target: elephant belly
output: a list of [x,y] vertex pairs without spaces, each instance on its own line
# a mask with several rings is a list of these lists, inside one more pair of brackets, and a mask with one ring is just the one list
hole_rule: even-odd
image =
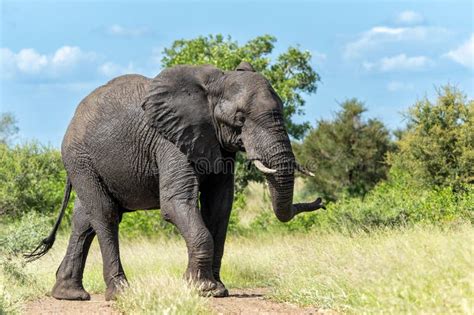
[[95,168],[111,196],[118,202],[121,207],[131,210],[156,209],[160,208],[159,177],[158,171],[149,165],[153,164],[146,160],[135,159],[132,154],[122,154],[119,159],[117,154],[110,154],[95,161]]
[[159,186],[158,179],[145,181],[133,179],[128,180],[120,183],[110,183],[108,188],[110,193],[119,204],[122,207],[129,210],[136,210],[159,209],[160,205]]

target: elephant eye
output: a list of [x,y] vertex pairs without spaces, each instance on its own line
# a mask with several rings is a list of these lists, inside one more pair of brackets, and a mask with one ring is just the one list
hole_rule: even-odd
[[235,118],[235,125],[239,127],[242,127],[245,121],[245,117],[243,113],[241,112],[237,112]]

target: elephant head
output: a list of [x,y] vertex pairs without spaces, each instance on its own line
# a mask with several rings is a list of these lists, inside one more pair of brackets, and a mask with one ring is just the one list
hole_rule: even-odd
[[248,159],[254,162],[258,169],[264,172],[271,192],[273,210],[279,221],[287,222],[300,212],[316,210],[323,207],[320,198],[310,203],[293,204],[294,172],[297,166],[284,122],[282,101],[264,76],[256,72],[249,63],[243,62],[233,71],[222,71],[212,66],[178,66],[164,70],[150,83],[148,93],[144,99],[142,106],[149,123],[164,137],[176,145],[194,163],[206,162],[208,172],[217,172],[227,152],[246,151]]

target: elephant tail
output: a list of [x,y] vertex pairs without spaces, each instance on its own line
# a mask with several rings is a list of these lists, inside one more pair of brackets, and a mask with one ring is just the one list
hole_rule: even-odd
[[48,236],[48,237],[44,238],[41,242],[32,252],[28,254],[24,254],[24,256],[28,262],[34,261],[34,260],[38,259],[47,253],[52,247],[55,241],[57,231],[60,225],[66,209],[69,201],[72,188],[72,185],[70,181],[69,177],[67,177],[66,182],[63,200],[60,212],[57,218],[52,230]]

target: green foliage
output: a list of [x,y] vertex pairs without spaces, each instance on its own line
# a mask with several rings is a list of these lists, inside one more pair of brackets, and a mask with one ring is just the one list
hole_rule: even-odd
[[465,187],[459,192],[454,192],[450,187],[430,189],[412,185],[404,178],[391,173],[391,180],[380,183],[363,198],[344,196],[336,202],[329,203],[326,210],[318,210],[317,212],[301,214],[297,216],[288,223],[281,223],[272,215],[271,204],[267,203],[266,208],[256,216],[250,225],[250,230],[255,231],[283,233],[289,232],[336,231],[350,234],[360,231],[370,232],[380,229],[418,225],[416,224],[448,226],[466,222],[474,223],[474,186],[470,185]]
[[413,180],[429,187],[439,186],[444,187],[453,187],[456,191],[468,184],[474,184],[474,100],[467,101],[465,95],[455,88],[448,85],[438,90],[438,99],[433,103],[427,99],[417,102],[409,111],[407,116],[408,122],[408,127],[402,134],[398,143],[399,150],[390,156],[390,161],[395,172],[404,172]]
[[139,211],[127,213],[124,213],[120,226],[120,233],[129,237],[140,237],[157,235],[174,236],[178,235],[180,233],[174,225],[164,220],[160,211],[154,210],[149,210],[145,211]]
[[0,253],[4,255],[19,255],[30,251],[34,249],[44,237],[48,234],[51,229],[51,221],[45,216],[35,212],[31,212],[21,217],[22,219],[11,222],[7,225],[5,225],[0,233]]
[[320,120],[316,128],[312,130],[301,145],[294,144],[296,154],[301,162],[309,168],[314,170],[317,175],[308,181],[309,188],[320,193],[328,200],[335,200],[345,194],[352,196],[364,196],[376,183],[385,178],[388,167],[385,163],[385,156],[391,147],[391,143],[388,131],[381,121],[374,119],[364,120],[362,116],[366,110],[363,104],[356,99],[351,99],[342,103],[340,110],[333,121]]
[[14,114],[8,113],[0,113],[0,144],[8,144],[13,136],[17,133],[19,129],[17,126],[17,121],[13,115]]
[[[0,143],[0,215],[4,214],[17,217],[23,214],[31,212],[36,212],[48,215],[57,212],[59,208],[63,197],[66,174],[61,159],[59,151],[50,147],[43,146],[37,143],[33,142],[12,148]],[[69,207],[73,206],[71,201]]]
[[386,182],[379,185],[363,199],[355,198],[348,198],[329,205],[327,211],[320,213],[315,226],[346,232],[351,232],[359,230],[363,230],[368,232],[378,228],[395,227],[419,224],[449,225],[469,221],[473,222],[474,208],[474,191],[471,186],[466,192],[457,194],[448,188],[442,189],[416,190],[411,187]]
[[236,193],[234,199],[233,206],[229,221],[228,230],[231,233],[236,234],[240,234],[244,231],[240,221],[240,213],[241,213],[246,210],[245,209],[247,205],[246,202],[246,195],[242,192],[240,193]]
[[246,159],[245,153],[238,152],[236,155],[235,172],[235,194],[242,194],[249,183],[253,181],[256,182],[264,182],[264,176],[260,171],[256,170],[252,163]]
[[13,314],[20,313],[20,303],[32,298],[38,296],[38,292],[44,292],[44,282],[39,281],[35,276],[33,272],[26,270],[28,265],[21,255],[34,249],[49,231],[51,228],[51,223],[45,216],[32,212],[25,215],[20,219],[14,220],[2,220],[2,224],[0,224],[0,314]]
[[26,264],[25,261],[20,258],[6,256],[4,257],[0,257],[0,314],[20,314],[21,307],[21,303],[35,296],[34,291],[42,291],[41,285],[35,277],[33,273],[25,271]]

